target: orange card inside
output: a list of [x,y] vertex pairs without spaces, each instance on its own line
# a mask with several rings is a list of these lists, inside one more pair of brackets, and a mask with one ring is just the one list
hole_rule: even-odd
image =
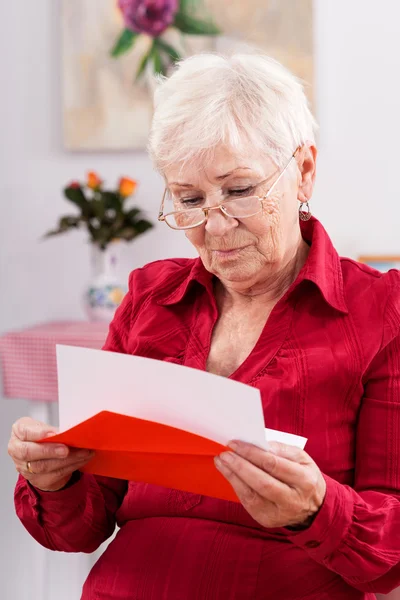
[[154,422],[107,411],[102,411],[89,419],[64,432],[40,442],[59,442],[72,447],[93,449],[96,456],[81,470],[85,472],[140,482],[144,482],[227,500],[238,502],[238,498],[230,485],[215,467],[213,458],[228,448],[220,444],[195,434],[173,427]]

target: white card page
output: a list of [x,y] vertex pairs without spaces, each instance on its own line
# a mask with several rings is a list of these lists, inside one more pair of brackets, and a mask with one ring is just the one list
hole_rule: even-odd
[[265,448],[266,441],[277,441],[303,447],[307,439],[290,434],[265,429],[260,393],[258,389],[230,379],[187,367],[147,358],[79,347],[58,345],[57,350],[60,431],[64,431],[104,410],[153,421],[183,429],[226,445],[231,439],[239,439]]

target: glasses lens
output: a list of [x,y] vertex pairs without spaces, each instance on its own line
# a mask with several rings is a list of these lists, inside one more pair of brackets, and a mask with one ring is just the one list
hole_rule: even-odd
[[224,202],[222,206],[224,213],[228,216],[235,218],[243,218],[252,216],[260,212],[262,207],[259,197],[255,196],[249,196],[251,197],[246,197],[234,199]]
[[165,215],[165,220],[169,226],[175,229],[186,229],[190,228],[195,227],[202,224],[205,220],[204,212],[200,209],[193,209],[187,210],[178,211]]

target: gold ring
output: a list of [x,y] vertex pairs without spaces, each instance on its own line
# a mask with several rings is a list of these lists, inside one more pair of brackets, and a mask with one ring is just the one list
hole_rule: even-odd
[[26,470],[31,474],[36,474],[32,471],[31,466],[31,462],[29,461],[27,461],[26,466]]

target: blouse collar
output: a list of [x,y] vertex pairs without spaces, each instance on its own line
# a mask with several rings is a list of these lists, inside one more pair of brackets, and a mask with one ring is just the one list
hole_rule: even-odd
[[[313,282],[319,289],[325,301],[335,309],[343,313],[348,313],[344,291],[343,278],[340,259],[326,231],[318,220],[313,217],[308,221],[300,223],[303,239],[310,245],[310,249],[307,260],[292,287],[292,291],[305,280]],[[183,280],[178,283],[171,292],[171,287],[158,297],[158,303],[167,306],[181,302],[195,282],[203,286],[213,296],[213,275],[206,270],[200,258],[198,258],[190,262],[190,268]]]

